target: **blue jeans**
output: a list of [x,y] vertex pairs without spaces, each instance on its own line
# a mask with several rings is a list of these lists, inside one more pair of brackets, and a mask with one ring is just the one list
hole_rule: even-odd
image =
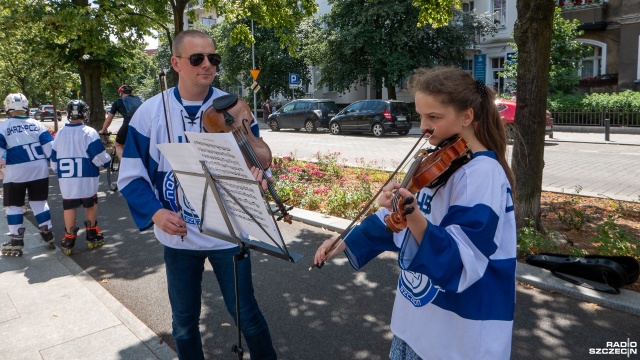
[[[165,246],[164,251],[169,297],[172,309],[172,324],[177,353],[180,359],[204,359],[199,324],[201,309],[202,281],[205,259],[209,259],[216,277],[226,306],[235,323],[236,319],[235,292],[235,285],[233,263],[233,256],[239,252],[238,248],[205,251],[176,249]],[[277,359],[268,327],[255,298],[251,275],[251,264],[249,255],[246,258],[238,261],[238,273],[241,329],[252,359]]]

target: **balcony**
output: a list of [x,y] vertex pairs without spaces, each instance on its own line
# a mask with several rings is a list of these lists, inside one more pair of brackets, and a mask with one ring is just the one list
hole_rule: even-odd
[[562,16],[567,20],[577,20],[582,23],[581,30],[604,30],[606,27],[606,3],[602,0],[560,0],[556,3],[562,8]]

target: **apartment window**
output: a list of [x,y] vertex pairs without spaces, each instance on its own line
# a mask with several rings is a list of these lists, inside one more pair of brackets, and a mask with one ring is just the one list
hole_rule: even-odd
[[500,28],[505,28],[506,26],[506,0],[493,0],[493,4],[494,24],[495,24]]
[[465,59],[462,64],[461,69],[471,75],[473,75],[473,59]]
[[600,70],[602,66],[600,66],[602,59],[602,49],[597,46],[587,46],[592,49],[591,55],[583,59],[581,63],[580,76],[584,78],[587,77],[594,77],[602,75]]
[[473,12],[474,10],[474,2],[472,1],[468,2],[466,2],[462,4],[462,8],[463,12]]
[[493,86],[497,94],[501,94],[505,92],[505,83],[504,78],[500,76],[500,73],[504,71],[505,59],[504,57],[499,57],[497,58],[491,58],[491,66],[492,78]]

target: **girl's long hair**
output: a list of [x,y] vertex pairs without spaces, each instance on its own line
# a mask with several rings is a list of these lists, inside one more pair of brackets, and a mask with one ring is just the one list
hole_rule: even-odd
[[513,192],[515,185],[515,178],[508,164],[506,156],[507,142],[505,128],[495,104],[495,95],[493,90],[487,87],[481,82],[476,81],[467,72],[451,67],[440,67],[430,69],[420,68],[408,79],[409,89],[414,92],[419,92],[431,95],[435,97],[444,104],[453,107],[456,111],[461,112],[471,108],[474,114],[474,131],[477,138],[486,148],[495,152],[498,161],[504,170]]

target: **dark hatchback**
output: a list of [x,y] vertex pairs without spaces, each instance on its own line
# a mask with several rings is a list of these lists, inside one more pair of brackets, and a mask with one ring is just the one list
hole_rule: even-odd
[[371,132],[374,136],[379,137],[383,136],[387,133],[397,133],[402,136],[407,135],[412,127],[413,116],[409,110],[407,104],[401,101],[391,100],[361,100],[351,104],[344,109],[330,121],[329,126],[331,134],[336,135],[345,132]]
[[288,103],[280,108],[279,110],[269,116],[268,121],[268,125],[272,131],[278,131],[281,129],[293,129],[298,130],[304,127],[307,132],[315,132],[319,128],[328,128],[329,120],[338,113],[339,109],[333,100],[309,99],[299,99]]

